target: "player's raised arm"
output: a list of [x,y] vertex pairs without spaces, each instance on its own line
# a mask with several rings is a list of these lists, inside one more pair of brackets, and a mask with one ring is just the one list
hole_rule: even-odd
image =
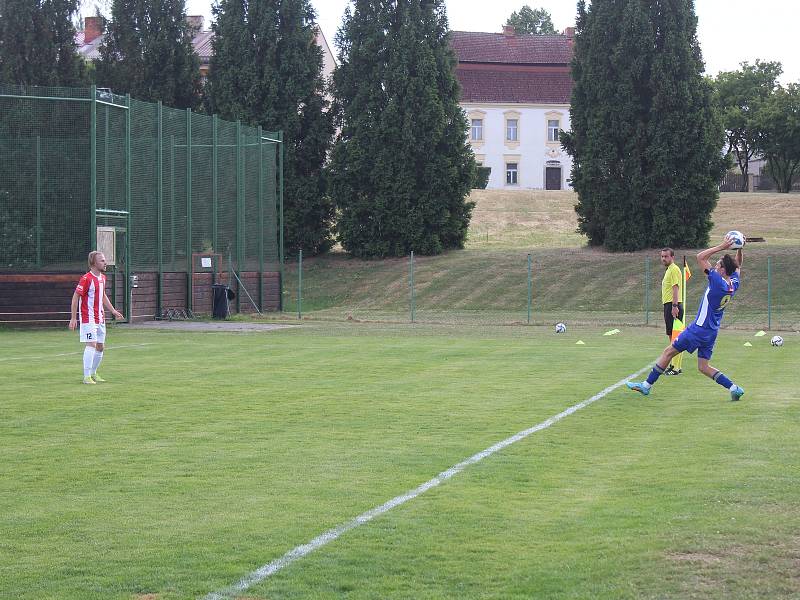
[[697,261],[700,268],[704,271],[710,271],[712,267],[708,259],[717,252],[729,249],[733,244],[733,239],[726,237],[722,244],[704,250],[697,254]]
[[737,271],[741,271],[741,270],[743,263],[743,252],[742,248],[737,249],[736,258],[737,264],[738,266]]

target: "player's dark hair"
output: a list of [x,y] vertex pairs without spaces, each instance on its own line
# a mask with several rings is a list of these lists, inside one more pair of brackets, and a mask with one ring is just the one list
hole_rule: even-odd
[[665,252],[669,253],[670,256],[674,257],[674,251],[672,248],[666,247],[664,248],[662,248],[660,252]]
[[738,267],[736,260],[729,254],[725,254],[722,258],[722,264],[725,270],[727,275],[730,276],[735,273],[735,272]]

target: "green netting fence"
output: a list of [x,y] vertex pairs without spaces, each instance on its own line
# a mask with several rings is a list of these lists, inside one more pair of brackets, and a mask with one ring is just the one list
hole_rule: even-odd
[[[661,285],[664,269],[654,251],[610,255],[584,248],[539,248],[528,254],[518,251],[459,250],[438,256],[413,256],[376,261],[358,260],[334,253],[302,260],[302,255],[286,264],[284,310],[300,319],[460,325],[552,325],[558,322],[581,326],[641,326],[664,327]],[[724,328],[796,331],[800,328],[800,280],[793,274],[799,253],[795,247],[759,247],[755,244],[746,248],[741,288],[725,313]],[[708,280],[694,261],[694,249],[688,258],[693,274],[687,285],[686,322],[693,321]]]
[[281,135],[210,116],[119,96],[102,89],[53,88],[0,85],[0,272],[71,272],[84,270],[87,252],[113,240],[117,272],[195,272],[200,254],[213,256],[227,270],[262,273],[279,271],[282,260],[280,217],[282,202],[282,168]]

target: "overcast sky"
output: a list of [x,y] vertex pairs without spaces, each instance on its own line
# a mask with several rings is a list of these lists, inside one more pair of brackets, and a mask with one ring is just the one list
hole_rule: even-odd
[[[715,75],[720,71],[735,70],[742,61],[754,62],[756,58],[781,61],[784,68],[783,83],[800,82],[800,33],[797,29],[800,6],[799,0],[695,0],[696,11],[699,19],[698,34],[708,74]],[[556,29],[561,31],[575,22],[576,2],[572,0],[446,0],[450,25],[453,30],[500,32],[502,25],[511,13],[526,4],[549,10]],[[310,0],[318,12],[318,21],[331,47],[345,9],[349,0]],[[187,11],[191,14],[203,14],[209,24],[211,14],[211,0],[187,0]],[[93,14],[93,9],[85,9],[83,14]]]

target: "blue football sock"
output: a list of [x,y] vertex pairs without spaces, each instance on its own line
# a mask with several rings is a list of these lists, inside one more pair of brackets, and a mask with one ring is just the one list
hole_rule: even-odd
[[717,371],[713,377],[714,381],[725,388],[730,389],[734,385],[732,381],[719,371]]
[[649,385],[653,385],[664,372],[666,370],[662,368],[657,364],[655,364],[651,372],[648,376],[646,381]]

